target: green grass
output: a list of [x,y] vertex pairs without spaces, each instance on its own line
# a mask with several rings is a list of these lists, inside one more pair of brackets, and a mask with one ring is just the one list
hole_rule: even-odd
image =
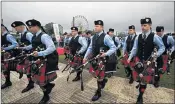
[[[167,75],[167,73],[164,74],[160,80],[160,86],[163,87],[174,89],[175,84],[174,81],[175,77],[174,76],[174,71],[175,67],[173,66],[175,66],[175,62],[171,64],[170,69],[171,74],[169,75]],[[118,72],[114,75],[116,76],[124,78],[126,78],[126,75],[123,65],[119,64],[121,63],[119,61],[118,66],[120,69],[116,69],[117,71]],[[59,58],[59,62],[62,63],[66,63],[64,64],[68,63],[63,59],[65,58],[64,55],[60,55]]]

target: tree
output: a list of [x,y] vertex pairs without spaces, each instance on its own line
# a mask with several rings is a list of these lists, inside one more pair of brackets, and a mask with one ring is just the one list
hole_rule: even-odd
[[55,23],[52,22],[45,25],[45,32],[46,30],[47,34],[51,34],[49,35],[54,34],[53,24]]
[[118,37],[124,37],[128,35],[124,32],[118,32]]

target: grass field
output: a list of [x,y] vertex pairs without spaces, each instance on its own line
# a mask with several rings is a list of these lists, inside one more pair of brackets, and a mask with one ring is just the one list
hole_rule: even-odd
[[[160,86],[163,87],[174,89],[175,87],[175,82],[174,84],[175,77],[175,73],[174,72],[175,68],[174,65],[175,67],[175,62],[171,64],[170,71],[171,73],[172,74],[168,75],[165,73],[160,80]],[[117,71],[118,72],[114,75],[116,76],[126,78],[125,75],[126,77],[125,71],[123,65],[119,64],[121,63],[119,61],[118,66],[120,69],[116,69]],[[59,58],[59,62],[62,63],[66,63],[64,64],[68,63],[63,59],[65,58],[64,55],[60,55]]]

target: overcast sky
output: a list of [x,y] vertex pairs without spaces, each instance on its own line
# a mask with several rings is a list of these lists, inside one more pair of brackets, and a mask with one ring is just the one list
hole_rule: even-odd
[[2,2],[2,17],[4,21],[4,25],[5,25],[11,30],[12,28],[10,27],[11,23],[17,20],[23,21],[24,22],[30,19],[36,19],[40,21],[43,26],[47,23],[52,22],[57,23],[63,26],[64,30],[64,32],[70,32],[70,29],[73,16],[79,15],[83,15],[88,21],[89,25],[89,29],[93,29],[94,27],[94,20],[99,20],[99,19],[104,21],[104,25],[106,32],[109,28],[113,28],[118,31],[123,31],[127,30],[129,25],[135,25],[137,31],[141,31],[140,24],[140,19],[146,17],[151,17],[152,19],[153,25],[153,29],[154,31],[157,25],[162,25],[165,27],[165,31],[168,32],[173,32],[174,30],[174,3],[172,2]]

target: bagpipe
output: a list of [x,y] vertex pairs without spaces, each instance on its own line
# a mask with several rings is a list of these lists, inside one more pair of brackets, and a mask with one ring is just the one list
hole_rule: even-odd
[[[29,63],[30,63],[34,60],[36,60],[36,58],[34,57],[32,52],[35,51],[42,51],[45,49],[41,46],[43,45],[38,46],[34,51],[33,49],[29,51],[25,51],[23,50],[22,54],[21,52],[21,57],[17,59],[19,60],[19,61],[17,65],[17,71],[20,72],[27,74],[29,74],[29,71],[30,67],[28,70],[24,70],[25,68],[24,67],[29,65]],[[38,58],[41,59],[45,59],[42,57]]]
[[[23,60],[20,61],[22,62],[19,62],[17,66],[17,70],[21,70],[24,73],[28,75],[31,75],[33,81],[38,84],[42,86],[46,84],[44,83],[46,83],[52,80],[52,78],[55,78],[56,76],[56,72],[52,73],[47,73],[46,75],[46,68],[47,58],[44,56],[35,57],[34,58],[33,53],[29,54],[27,54],[23,55]],[[38,47],[34,50],[36,51],[40,51],[44,50],[44,48]]]
[[162,72],[160,73],[164,74],[166,71],[168,67],[168,65],[170,65],[172,60],[171,55],[171,53],[169,49],[168,51],[167,49],[166,54],[162,55],[163,65],[162,70],[161,68]]
[[130,60],[132,61],[129,63],[127,61],[129,57],[129,55],[126,51],[123,57],[121,57],[121,60],[120,60],[122,64],[122,66],[123,64],[125,68],[129,67],[133,68],[135,65],[135,59],[134,58]]
[[68,54],[70,54],[70,49],[67,43],[66,45],[65,43],[64,52],[66,58],[64,59],[68,59]]
[[67,63],[66,67],[62,70],[62,72],[72,69],[70,68],[75,68],[81,65],[82,64],[83,56],[80,54],[78,54],[78,50],[75,55],[74,55],[70,53],[67,54],[67,60],[66,58],[67,62]]
[[[68,62],[64,69],[62,70],[62,74],[64,71],[68,71],[69,69],[69,74],[67,78],[67,83],[69,81],[69,77],[72,73],[80,71],[76,69],[78,68],[76,67],[80,67],[82,64],[83,56],[79,54],[78,55],[78,50],[74,56],[73,55],[69,53],[70,54],[66,54],[68,55],[67,62]],[[82,73],[80,74],[81,80],[82,81],[80,82],[83,83],[82,79]],[[83,92],[84,88],[82,85],[82,84],[80,85],[82,86],[81,89]]]
[[[6,70],[16,71],[16,70],[17,60],[16,62],[15,57],[17,57],[22,54],[24,52],[22,51],[20,55],[17,51],[14,51],[17,49],[15,48],[10,50],[4,51],[6,50],[1,50],[1,60],[2,66],[1,67],[3,72],[8,71]],[[2,47],[7,47],[7,45],[3,45]]]
[[[136,63],[134,67],[132,72],[133,76],[133,79],[138,82],[140,83],[143,82],[141,83],[153,84],[155,82],[155,78],[159,76],[158,75],[161,71],[162,70],[158,70],[157,65],[157,49],[155,48],[151,55],[149,57],[146,61],[142,61],[137,57],[135,57],[135,61]],[[136,86],[136,88],[140,87],[138,86],[140,85]]]

